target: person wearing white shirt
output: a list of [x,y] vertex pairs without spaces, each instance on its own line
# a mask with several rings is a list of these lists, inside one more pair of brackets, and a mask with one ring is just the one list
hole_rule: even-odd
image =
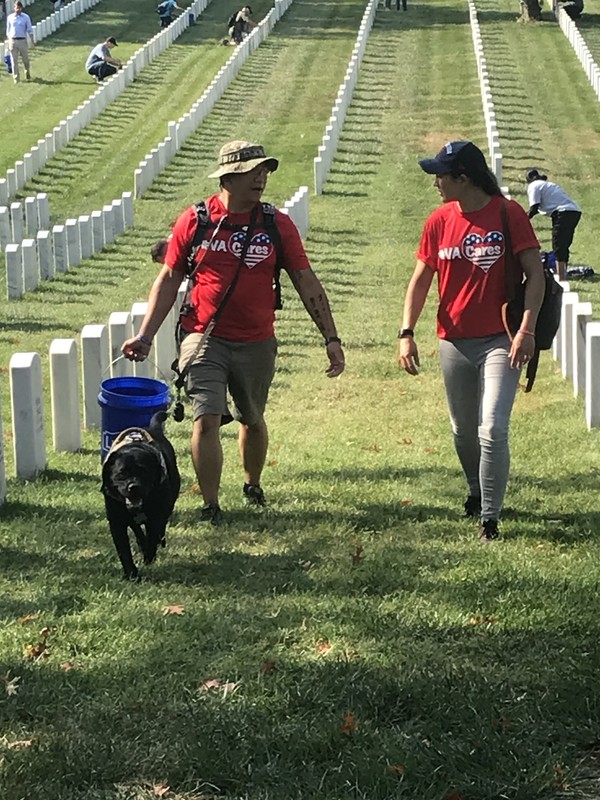
[[547,176],[540,174],[537,169],[529,169],[526,175],[527,191],[529,206],[528,215],[530,219],[538,213],[550,216],[552,220],[552,248],[556,257],[559,280],[565,280],[571,245],[573,240],[575,230],[581,218],[581,209],[575,201],[558,185],[548,180]]
[[18,0],[14,5],[14,12],[7,17],[6,28],[6,38],[8,42],[8,48],[11,58],[11,65],[14,83],[18,83],[20,79],[19,70],[19,55],[22,60],[26,79],[31,80],[28,46],[29,39],[32,47],[35,46],[32,23],[29,15],[23,12],[23,4]]

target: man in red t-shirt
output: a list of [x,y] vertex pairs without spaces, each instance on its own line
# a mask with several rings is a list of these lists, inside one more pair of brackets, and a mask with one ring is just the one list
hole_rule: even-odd
[[[218,498],[222,468],[222,452],[219,430],[223,418],[228,418],[227,389],[235,403],[234,416],[240,423],[239,442],[245,478],[243,492],[249,504],[266,505],[260,480],[267,453],[268,435],[264,411],[275,368],[277,344],[274,334],[275,304],[274,273],[279,257],[267,225],[261,200],[269,174],[277,169],[279,160],[266,156],[263,146],[235,140],[221,147],[218,168],[210,177],[220,178],[220,191],[206,200],[209,222],[202,243],[195,256],[193,282],[187,310],[181,320],[182,340],[179,365],[181,371],[188,369],[186,391],[193,405],[192,459],[205,504],[200,519],[217,525],[222,519]],[[312,270],[296,227],[289,217],[275,209],[275,221],[281,243],[278,266],[286,270],[308,312],[324,338],[329,364],[326,374],[334,378],[344,371],[344,356],[325,290]],[[198,220],[193,206],[182,213],[172,229],[164,264],[150,292],[148,311],[137,335],[123,343],[122,353],[131,360],[145,360],[156,333],[174,303],[185,270]],[[245,246],[249,230],[250,242]]]

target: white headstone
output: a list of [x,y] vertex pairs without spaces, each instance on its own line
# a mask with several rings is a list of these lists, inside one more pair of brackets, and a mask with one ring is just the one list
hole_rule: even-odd
[[109,364],[109,351],[108,330],[105,325],[91,324],[83,327],[81,335],[82,370],[84,421],[85,430],[100,429],[102,420],[101,413],[97,400],[102,380],[107,377]]
[[68,270],[68,258],[65,225],[55,225],[52,229],[52,235],[54,258],[55,273],[66,273]]
[[24,291],[23,266],[21,252],[21,244],[10,244],[5,247],[6,272],[7,292],[7,296],[8,300],[22,298]]
[[78,362],[76,341],[72,339],[54,339],[51,344],[49,353],[50,361],[51,396],[53,441],[55,451],[62,452],[75,452],[81,448],[81,423],[80,419]]
[[43,409],[41,362],[38,353],[15,353],[9,362],[13,432],[13,440],[16,477],[30,479],[46,467],[46,454]]
[[55,274],[55,268],[52,247],[51,233],[47,230],[43,230],[38,232],[36,239],[37,241],[37,247],[39,264],[40,280],[50,280],[54,278]]
[[21,248],[23,271],[23,287],[25,292],[34,291],[39,287],[39,268],[36,244],[36,240],[32,239],[24,239],[21,244]]
[[111,360],[111,377],[131,376],[134,372],[132,362],[122,356],[121,351],[121,347],[124,341],[130,338],[133,334],[131,316],[128,312],[112,312],[109,317],[108,325],[109,329],[110,354]]

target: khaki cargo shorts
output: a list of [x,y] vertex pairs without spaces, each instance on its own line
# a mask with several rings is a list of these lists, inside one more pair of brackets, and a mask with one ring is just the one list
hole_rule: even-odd
[[[186,378],[186,392],[192,403],[194,421],[206,414],[230,416],[227,400],[228,390],[234,405],[233,418],[246,425],[252,425],[260,421],[264,413],[269,391],[274,375],[277,350],[277,341],[275,337],[258,342],[234,342],[210,336],[202,353],[197,357]],[[197,347],[203,334],[193,333],[186,336],[181,345],[178,368],[183,369]]]

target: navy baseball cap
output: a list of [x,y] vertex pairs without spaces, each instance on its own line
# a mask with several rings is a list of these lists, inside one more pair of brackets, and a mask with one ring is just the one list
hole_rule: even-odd
[[484,154],[476,145],[469,141],[456,141],[445,144],[435,157],[420,160],[419,164],[424,171],[429,174],[439,175],[453,173],[464,174],[468,177],[489,169],[488,168]]

